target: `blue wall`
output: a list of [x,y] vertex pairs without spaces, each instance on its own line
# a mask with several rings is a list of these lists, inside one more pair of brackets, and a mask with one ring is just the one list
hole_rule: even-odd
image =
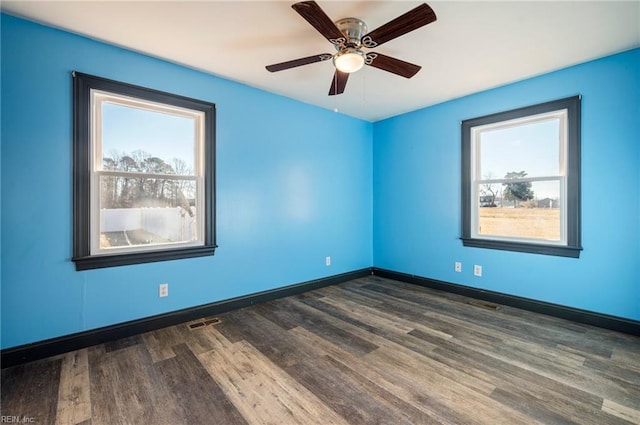
[[[2,118],[2,204],[2,349],[32,342],[364,268],[372,265],[372,124],[321,109],[149,57],[2,14]],[[212,257],[76,272],[72,261],[72,133],[71,70],[79,71],[213,102],[217,104],[217,252]],[[169,282],[169,298],[158,299],[157,293],[159,283]],[[331,267],[325,267],[325,255],[333,257]]]
[[[640,50],[631,51],[371,124],[169,63],[2,14],[0,202],[2,349],[367,267],[373,266],[634,319],[640,319]],[[70,260],[72,246],[71,75],[75,70],[217,103],[217,239],[220,246],[213,257],[77,272]],[[568,96],[583,94],[583,252],[580,260],[468,248],[460,243],[460,120]],[[158,283],[170,284],[170,297],[157,298]],[[472,264],[483,264],[483,278],[473,277]],[[463,261],[463,273],[453,273],[453,261]],[[326,255],[332,256],[332,267],[323,265]]]
[[[379,122],[374,125],[374,264],[378,267],[421,276],[633,319],[640,318],[640,50],[630,51],[434,106]],[[463,247],[459,237],[461,233],[460,198],[460,121],[471,118],[569,96],[582,94],[582,236],[584,251],[579,259],[564,258]],[[483,265],[483,277],[473,277],[473,264]],[[463,273],[454,273],[454,261],[463,262]]]

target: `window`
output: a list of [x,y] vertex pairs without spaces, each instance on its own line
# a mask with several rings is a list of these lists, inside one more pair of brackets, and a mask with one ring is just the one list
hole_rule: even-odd
[[74,262],[79,270],[212,255],[215,249],[214,226],[215,105],[210,103],[74,72]]
[[462,239],[464,246],[506,250],[578,258],[581,250],[580,233],[580,96],[568,98],[473,119],[462,121]]

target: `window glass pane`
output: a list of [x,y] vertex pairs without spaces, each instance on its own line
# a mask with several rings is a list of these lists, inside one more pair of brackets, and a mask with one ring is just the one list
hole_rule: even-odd
[[491,236],[521,238],[530,238],[551,241],[561,241],[560,180],[551,181],[520,183],[515,183],[525,187],[514,188],[514,183],[497,184],[493,185],[495,197],[492,204],[481,186],[479,201],[478,236]]
[[555,176],[560,174],[560,122],[558,118],[517,125],[504,128],[486,129],[480,133],[479,138],[480,169],[477,178],[482,179],[497,179],[506,178],[508,173],[525,171],[527,177]]
[[116,169],[131,171],[170,174],[193,174],[195,161],[195,147],[196,139],[194,118],[120,105],[102,101],[102,144],[103,168],[108,169],[114,169],[108,167],[121,167]]
[[143,179],[120,176],[100,176],[101,205],[100,210],[100,249],[106,249],[116,247],[121,247],[196,241],[198,237],[196,222],[196,182],[192,180]]

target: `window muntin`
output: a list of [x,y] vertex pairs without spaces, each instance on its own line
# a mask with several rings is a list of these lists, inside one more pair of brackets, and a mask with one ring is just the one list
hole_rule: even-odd
[[462,174],[463,245],[469,246],[576,257],[580,250],[580,173],[579,112],[580,100],[578,96],[465,121],[462,124]]
[[74,260],[77,270],[213,255],[215,248],[215,104],[74,72]]

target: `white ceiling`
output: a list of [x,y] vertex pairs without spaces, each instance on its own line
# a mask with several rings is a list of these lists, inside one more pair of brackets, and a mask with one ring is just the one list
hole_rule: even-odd
[[[334,70],[330,60],[276,73],[265,71],[266,65],[321,53],[334,53],[333,46],[291,8],[292,1],[23,1],[2,1],[1,8],[5,12],[171,61],[268,91],[366,120],[374,121],[586,61],[640,46],[640,0],[619,2],[609,1],[427,1],[437,15],[437,21],[378,47],[375,51],[420,65],[422,69],[414,78],[407,79],[370,67],[351,75],[344,94],[331,97],[327,96]],[[335,20],[346,17],[356,17],[364,20],[372,30],[418,5],[420,1],[342,1],[316,0],[328,16]]]

